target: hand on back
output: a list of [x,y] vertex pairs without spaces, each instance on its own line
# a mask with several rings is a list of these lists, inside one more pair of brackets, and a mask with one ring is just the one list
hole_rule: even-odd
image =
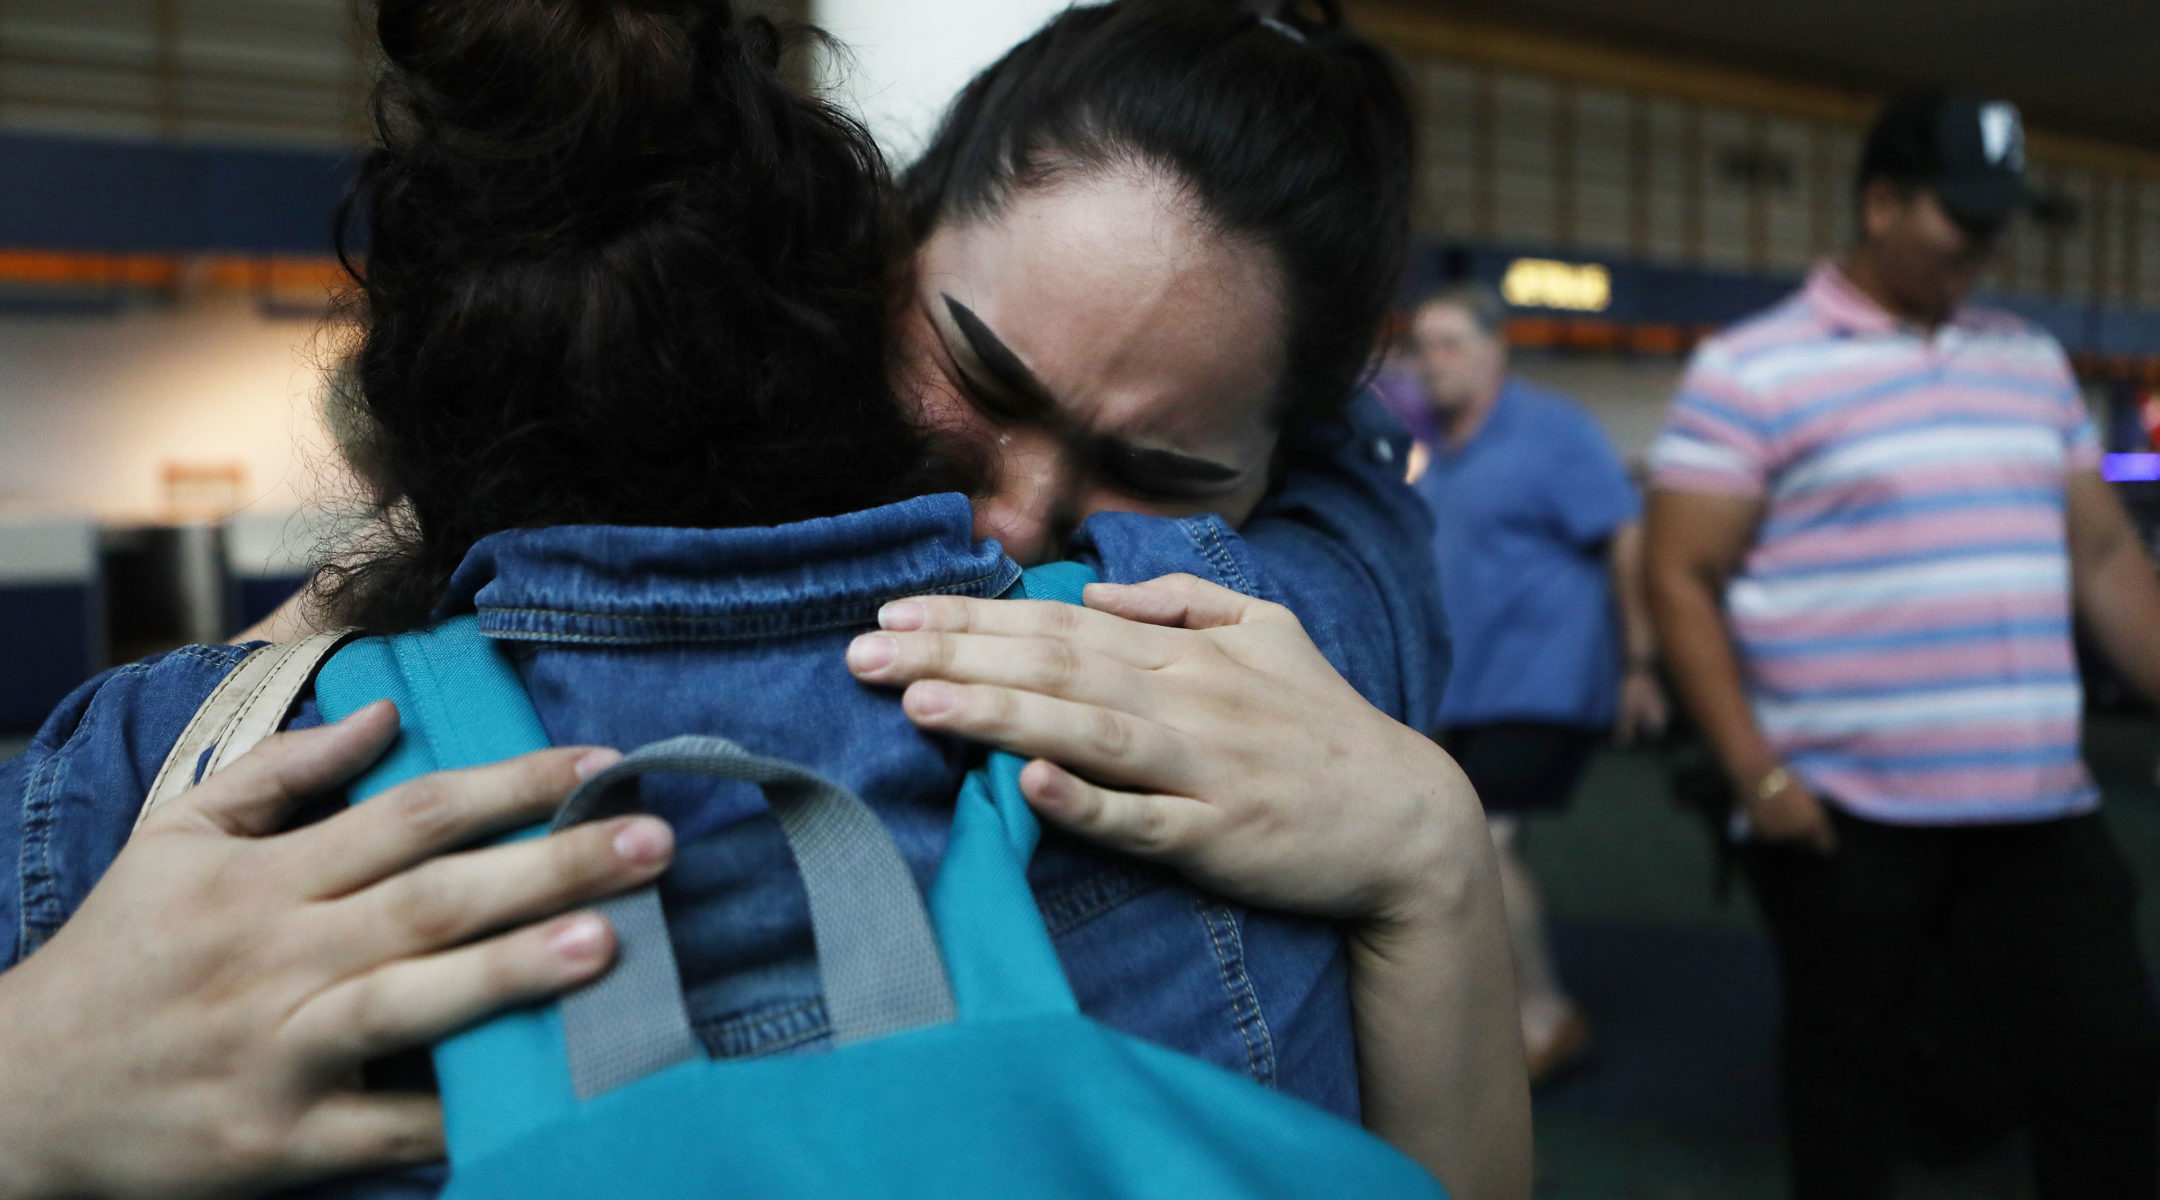
[[512,928],[651,880],[673,854],[668,827],[649,817],[600,823],[548,838],[459,852],[477,838],[544,819],[580,779],[618,756],[588,748],[545,751],[477,770],[429,775],[313,825],[280,833],[301,802],[352,779],[389,745],[398,727],[394,707],[380,703],[335,726],[279,735],[149,815],[83,905],[48,944],[0,978],[0,1197],[63,1195],[174,1197],[243,1195],[353,1170],[435,1160],[442,1152],[439,1105],[433,1096],[363,1091],[356,1084],[363,1062],[426,1045],[496,1011],[563,991],[599,974],[613,957],[612,932],[589,912]]

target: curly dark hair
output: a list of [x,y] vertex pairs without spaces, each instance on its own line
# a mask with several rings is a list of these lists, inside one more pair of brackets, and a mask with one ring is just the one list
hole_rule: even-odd
[[373,97],[376,135],[339,218],[339,251],[353,280],[358,344],[337,397],[348,453],[380,511],[382,535],[328,572],[323,585],[336,619],[387,632],[424,624],[470,545],[495,530],[577,523],[719,527],[780,523],[860,510],[958,482],[894,397],[888,379],[891,301],[903,246],[878,150],[859,124],[790,84],[780,63],[793,34],[718,0],[379,0],[376,27],[385,63]]
[[955,101],[924,154],[900,183],[913,238],[926,239],[940,223],[992,216],[1014,192],[1069,172],[1138,163],[1166,171],[1186,188],[1210,224],[1271,251],[1281,266],[1288,314],[1286,369],[1278,413],[1285,425],[1320,416],[1346,405],[1370,367],[1409,255],[1413,157],[1410,106],[1391,58],[1345,24],[1338,0],[1118,0],[1066,10],[975,78]]

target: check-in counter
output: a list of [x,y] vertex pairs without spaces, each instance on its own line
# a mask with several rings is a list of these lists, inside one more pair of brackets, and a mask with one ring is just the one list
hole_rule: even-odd
[[19,734],[34,730],[65,695],[102,668],[106,659],[106,633],[96,525],[88,516],[0,517],[0,733]]

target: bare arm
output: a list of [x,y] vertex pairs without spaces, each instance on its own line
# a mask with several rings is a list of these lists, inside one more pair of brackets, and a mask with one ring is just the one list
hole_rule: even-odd
[[1752,542],[1763,511],[1759,500],[1713,494],[1658,491],[1651,496],[1646,543],[1648,596],[1655,629],[1676,687],[1710,742],[1760,835],[1770,840],[1804,840],[1827,852],[1835,844],[1822,804],[1795,782],[1769,798],[1759,795],[1759,788],[1782,765],[1753,717],[1722,602],[1725,585]]
[[2085,627],[2117,670],[2151,703],[2160,704],[2160,576],[2111,486],[2095,471],[2082,471],[2072,476],[2067,486],[2067,520],[2074,598]]
[[1620,618],[1624,661],[1615,735],[1620,744],[1631,744],[1639,737],[1654,737],[1663,732],[1668,716],[1665,698],[1655,675],[1657,645],[1645,583],[1642,523],[1632,521],[1616,530],[1608,542],[1607,556],[1612,588]]
[[1461,773],[1437,746],[1368,704],[1328,665],[1289,611],[1182,575],[1128,587],[1090,586],[1088,607],[930,596],[888,607],[883,634],[867,635],[850,648],[849,667],[865,682],[908,686],[903,703],[916,723],[1040,757],[1022,772],[1023,791],[1047,820],[1112,848],[1177,868],[1199,885],[1252,904],[1350,921],[1353,1005],[1367,1125],[1433,1171],[1459,1200],[1520,1200],[1530,1192],[1529,1097],[1496,864],[1477,800]]
[[1427,1167],[1463,1200],[1527,1197],[1530,1183],[1529,1098],[1513,979],[1513,966],[1489,833],[1482,848],[1474,844],[1482,829],[1458,829],[1448,841],[1453,850],[1429,874],[1425,895],[1392,919],[1354,923],[1350,937],[1352,996],[1361,1090],[1367,1126]]

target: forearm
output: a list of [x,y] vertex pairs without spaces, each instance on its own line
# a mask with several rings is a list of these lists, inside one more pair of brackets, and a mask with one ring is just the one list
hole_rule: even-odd
[[1730,777],[1742,788],[1750,787],[1777,767],[1780,761],[1756,722],[1732,645],[1727,620],[1711,582],[1695,572],[1666,571],[1651,577],[1652,612],[1667,670],[1673,682]]
[[1531,1152],[1530,1105],[1506,924],[1490,840],[1480,818],[1454,821],[1443,860],[1417,904],[1396,916],[1356,927],[1350,939],[1352,994],[1364,1112],[1367,1127],[1432,1170],[1458,1200],[1518,1200],[1529,1195]]
[[1630,667],[1648,665],[1655,657],[1657,644],[1645,580],[1642,530],[1640,524],[1631,522],[1614,533],[1608,551],[1612,588],[1621,619],[1625,656]]
[[2112,665],[2148,702],[2160,706],[2160,579],[2147,552],[2132,538],[2123,538],[2110,548],[2108,555],[2079,574],[2076,590],[2079,610],[2089,633]]

